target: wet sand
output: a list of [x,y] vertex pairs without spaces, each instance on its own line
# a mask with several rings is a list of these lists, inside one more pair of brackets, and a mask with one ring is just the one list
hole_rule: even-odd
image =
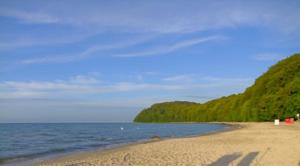
[[252,165],[281,166],[298,166],[300,162],[300,123],[286,125],[274,126],[273,123],[232,123],[237,129],[200,136],[188,138],[179,138],[162,140],[125,146],[113,149],[75,154],[43,162],[35,165],[48,166],[88,166],[99,165],[103,166],[118,165],[147,165],[151,166],[164,165],[187,165],[191,166],[208,165],[216,166],[233,165],[243,166]]

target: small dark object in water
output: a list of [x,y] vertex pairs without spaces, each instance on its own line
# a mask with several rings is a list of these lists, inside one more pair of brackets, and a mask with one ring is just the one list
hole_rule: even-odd
[[157,139],[157,140],[161,139],[161,137],[157,135],[155,135],[150,138],[152,139]]

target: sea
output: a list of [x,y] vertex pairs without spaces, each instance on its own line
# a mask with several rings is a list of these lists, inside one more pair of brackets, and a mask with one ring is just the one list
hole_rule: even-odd
[[157,136],[163,139],[181,137],[189,137],[223,130],[229,126],[218,124],[194,123],[161,123],[155,124],[149,123],[4,123],[0,125],[0,165],[6,166],[17,165],[29,165],[33,163],[72,153],[96,150],[107,149],[128,144],[148,141]]

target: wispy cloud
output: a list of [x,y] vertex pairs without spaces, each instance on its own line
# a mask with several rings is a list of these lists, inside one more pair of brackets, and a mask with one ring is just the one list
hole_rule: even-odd
[[150,51],[137,52],[133,53],[127,53],[129,51],[123,50],[125,49],[145,42],[150,40],[154,38],[153,36],[151,37],[146,37],[128,41],[124,41],[124,42],[106,45],[99,45],[91,46],[85,50],[80,53],[73,55],[54,55],[50,56],[42,57],[27,59],[21,61],[20,64],[29,64],[52,63],[64,63],[78,60],[86,58],[91,56],[96,53],[103,56],[103,54],[101,54],[101,51],[122,49],[124,49],[120,51],[127,52],[123,54],[117,54],[107,55],[105,56],[122,57],[131,57],[148,56],[165,54],[177,51],[177,50],[192,46],[211,41],[217,41],[225,39],[225,37],[223,36],[212,36],[200,38],[195,38],[178,42],[168,46],[153,48],[149,48]]
[[43,81],[29,81],[23,82],[9,81],[1,82],[0,85],[1,90],[0,93],[0,98],[50,98],[54,97],[63,98],[72,98],[73,95],[85,95],[85,97],[96,94],[100,95],[103,94],[121,92],[147,91],[156,90],[179,90],[185,88],[179,85],[163,84],[144,83],[126,82],[119,82],[107,85],[108,84],[101,84],[101,81],[93,78],[88,78],[80,76],[73,77],[69,80]]
[[[143,92],[151,92],[160,91],[158,92],[167,91],[171,92],[178,91],[184,91],[215,88],[235,88],[239,86],[244,87],[252,82],[252,79],[246,78],[218,78],[210,79],[200,78],[192,82],[176,82],[166,83],[162,82],[154,83],[148,83],[144,82],[140,83],[134,82],[118,82],[106,84],[105,81],[96,78],[91,75],[78,75],[66,80],[42,81],[8,81],[0,82],[0,99],[11,98],[57,98],[73,98],[74,96],[81,97],[85,98],[91,95],[99,95],[112,93]],[[170,77],[167,79],[171,81],[184,79],[186,76],[176,77]]]
[[75,61],[83,59],[93,55],[95,53],[100,52],[100,55],[102,55],[100,51],[111,50],[122,49],[136,45],[137,45],[152,39],[153,37],[145,36],[147,37],[143,37],[129,40],[110,44],[105,44],[93,45],[91,46],[79,53],[70,55],[66,54],[56,55],[47,56],[34,58],[22,60],[21,59],[20,64],[33,64],[52,63],[63,63]]
[[284,58],[285,58],[285,56],[277,53],[261,53],[259,54],[255,54],[257,55],[253,56],[253,59],[257,61],[278,61]]
[[194,82],[168,82],[160,81],[156,82],[143,80],[143,82],[116,82],[108,83],[98,77],[91,74],[92,75],[78,75],[64,80],[42,81],[0,81],[0,99],[1,113],[0,122],[30,122],[69,121],[90,121],[132,121],[133,117],[143,108],[150,106],[154,103],[161,102],[179,100],[185,100],[199,102],[204,102],[215,98],[234,93],[239,93],[253,81],[246,78],[223,78],[209,77],[215,79],[199,79]]
[[192,95],[185,95],[187,96],[183,96],[189,98],[189,99],[193,99],[196,100],[194,99],[199,100],[205,100],[203,101],[208,100],[215,98],[216,97],[211,95],[209,96],[210,95],[206,96]]
[[7,35],[10,37],[3,37],[0,42],[0,51],[4,51],[23,48],[33,47],[38,48],[36,47],[47,46],[59,46],[69,44],[73,44],[79,42],[81,42],[90,37],[94,36],[98,33],[96,32],[87,32],[73,31],[69,31],[69,32],[61,34],[62,33],[53,33],[50,35],[43,35],[36,33],[30,34],[30,32],[19,33]]
[[[114,28],[120,28],[126,31],[146,31],[163,33],[176,32],[192,32],[211,29],[215,29],[229,27],[234,27],[242,25],[249,25],[269,27],[273,29],[275,27],[280,30],[289,30],[294,32],[300,28],[300,23],[298,20],[299,12],[297,9],[299,5],[299,1],[290,1],[286,2],[280,1],[275,1],[271,4],[267,1],[224,1],[213,2],[192,0],[188,2],[184,1],[165,1],[163,2],[154,0],[141,3],[136,1],[112,2],[108,2],[102,5],[103,1],[96,1],[92,3],[74,3],[70,6],[68,1],[59,1],[37,2],[30,4],[22,2],[17,6],[3,4],[0,13],[1,16],[16,18],[20,22],[36,24],[52,24],[69,25],[83,27],[94,27],[98,29],[106,30]],[[54,6],[57,8],[52,8],[48,6]],[[155,5],[159,3],[159,8]],[[24,5],[28,7],[19,7]]]
[[56,17],[47,13],[45,13],[38,11],[32,12],[34,11],[28,12],[30,11],[26,11],[11,9],[7,9],[4,8],[0,9],[0,16],[9,17],[15,18],[24,23],[37,24],[43,24],[58,23],[59,21],[59,17]]
[[211,41],[216,41],[224,39],[224,37],[216,36],[209,36],[211,37],[207,37],[192,39],[186,40],[175,43],[171,45],[162,46],[154,48],[150,48],[149,50],[138,52],[129,53],[113,55],[115,57],[135,57],[148,56],[165,54],[177,51],[177,50],[189,47],[203,43]]
[[180,81],[185,82],[192,81],[193,79],[193,75],[189,74],[183,74],[181,75],[177,75],[169,77],[164,78],[163,80],[166,81],[172,81],[170,82],[176,81]]

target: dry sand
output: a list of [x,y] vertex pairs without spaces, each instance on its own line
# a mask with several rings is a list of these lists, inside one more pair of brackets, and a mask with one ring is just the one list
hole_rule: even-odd
[[61,166],[65,165],[74,166],[85,165],[89,166],[98,165],[152,165],[150,166],[166,165],[170,166],[175,165],[186,165],[190,166],[209,165],[237,165],[241,166],[248,165],[279,166],[298,166],[300,162],[300,123],[296,123],[291,125],[286,125],[274,126],[273,123],[240,123],[241,128],[229,131],[189,138],[182,138],[170,139],[147,143],[137,144],[99,152],[91,152],[71,155],[57,159],[44,162],[37,165],[50,166]]

